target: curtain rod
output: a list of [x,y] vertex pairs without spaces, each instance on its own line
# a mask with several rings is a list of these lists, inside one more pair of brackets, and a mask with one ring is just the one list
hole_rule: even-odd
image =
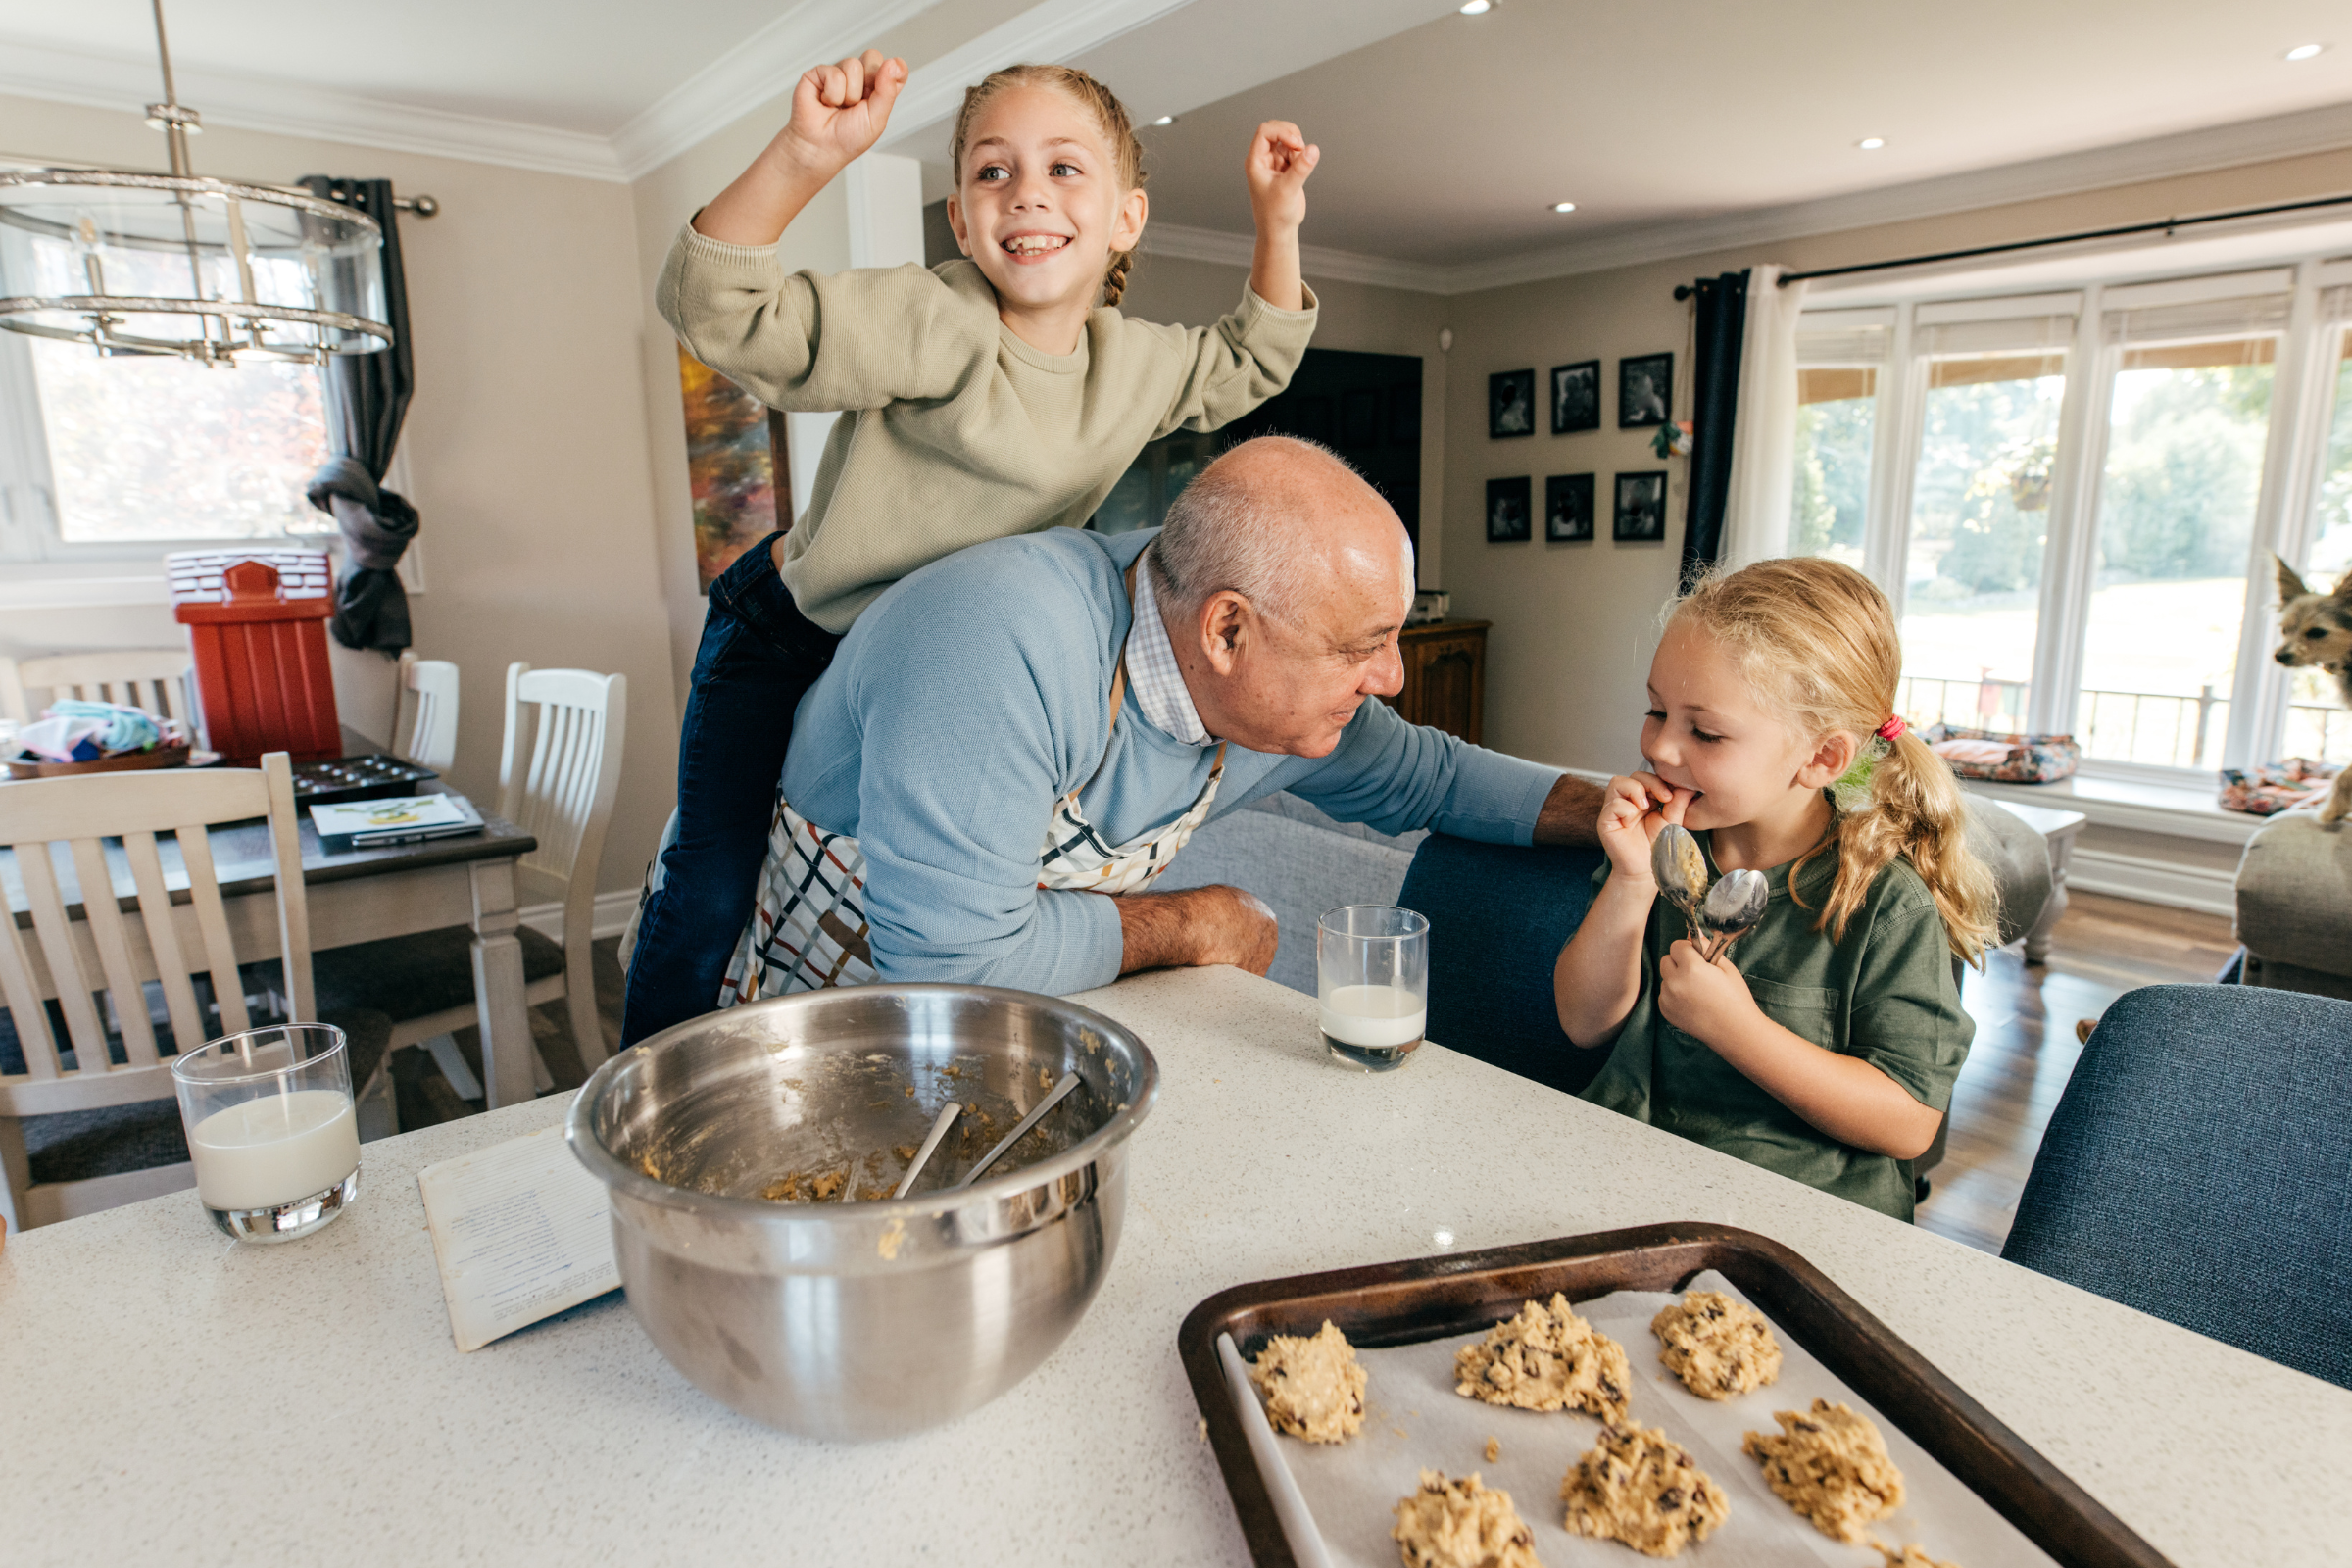
[[[2153,232],[2168,232],[2184,227],[2352,204],[2352,194],[2332,196],[2081,231],[2030,240],[1938,252],[1870,263],[1785,273],[1778,280],[1780,286],[1802,280],[1895,269]],[[1685,298],[1690,289],[1679,286],[1675,297]]]

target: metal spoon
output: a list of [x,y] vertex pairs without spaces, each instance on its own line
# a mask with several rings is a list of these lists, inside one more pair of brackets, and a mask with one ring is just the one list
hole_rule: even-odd
[[1704,857],[1692,834],[1679,824],[1664,824],[1652,843],[1651,865],[1653,879],[1670,904],[1683,912],[1693,943],[1702,940],[1700,906],[1707,894],[1709,882]]
[[953,1184],[952,1190],[967,1188],[980,1178],[993,1163],[1033,1128],[1080,1083],[1076,1072],[1068,1072],[1059,1080],[1037,1105],[1026,1115],[959,1180]]
[[1696,915],[1703,934],[1698,940],[1703,957],[1710,962],[1734,941],[1749,932],[1765,915],[1769,895],[1768,878],[1753,869],[1738,869],[1727,872],[1707,891]]
[[906,1198],[931,1155],[962,1111],[962,1106],[953,1101],[943,1107],[929,1133],[892,1195],[894,1200]]

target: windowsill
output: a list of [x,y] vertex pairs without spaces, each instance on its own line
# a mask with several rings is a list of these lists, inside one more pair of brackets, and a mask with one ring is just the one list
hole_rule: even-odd
[[2224,810],[2215,801],[2218,783],[2204,788],[2078,775],[2056,783],[2035,785],[1964,780],[1963,789],[1997,801],[2083,812],[2092,825],[2241,846],[2272,819]]
[[0,611],[30,611],[170,604],[168,585],[160,562],[91,562],[12,564],[0,578]]

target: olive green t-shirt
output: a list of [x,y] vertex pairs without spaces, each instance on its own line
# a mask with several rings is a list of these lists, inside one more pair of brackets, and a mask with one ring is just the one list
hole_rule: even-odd
[[[1729,950],[1764,1015],[1810,1042],[1877,1066],[1923,1105],[1943,1112],[1973,1036],[1973,1020],[1962,1006],[1945,926],[1924,882],[1907,860],[1897,858],[1879,874],[1840,942],[1813,927],[1836,876],[1834,850],[1806,864],[1800,886],[1809,908],[1790,900],[1787,865],[1767,872],[1770,898],[1763,921]],[[1653,904],[1642,947],[1641,994],[1614,1044],[1602,1072],[1582,1094],[1589,1101],[1905,1221],[1914,1216],[1911,1163],[1840,1144],[1815,1128],[1702,1044],[1667,1023],[1656,1010],[1658,960],[1687,931],[1682,915],[1660,896]],[[1709,833],[1694,834],[1715,872]]]

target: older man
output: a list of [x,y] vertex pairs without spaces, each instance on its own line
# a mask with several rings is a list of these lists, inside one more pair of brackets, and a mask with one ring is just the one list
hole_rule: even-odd
[[1067,995],[1142,968],[1231,963],[1262,973],[1274,956],[1275,922],[1260,902],[1233,887],[1146,892],[1197,826],[1256,797],[1291,790],[1336,817],[1396,832],[1425,827],[1494,842],[1592,842],[1598,792],[1585,782],[1409,724],[1377,701],[1402,687],[1396,637],[1415,589],[1410,545],[1392,509],[1342,462],[1310,444],[1269,436],[1221,457],[1181,494],[1162,531],[1106,537],[1065,528],[979,545],[914,573],[886,592],[860,618],[798,714],[757,911],[730,969],[726,1001],[879,979],[978,982]]

